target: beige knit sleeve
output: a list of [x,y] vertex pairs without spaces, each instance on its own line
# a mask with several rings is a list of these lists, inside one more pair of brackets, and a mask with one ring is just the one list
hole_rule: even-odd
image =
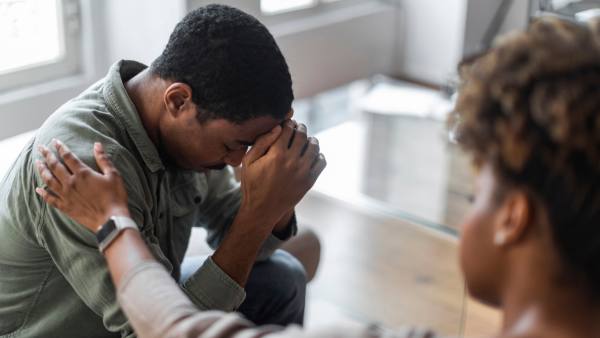
[[274,326],[256,327],[237,313],[226,313],[218,311],[199,311],[160,264],[152,261],[141,264],[126,275],[118,289],[118,299],[138,337],[143,338],[254,338],[262,337],[275,338],[437,338],[432,333],[413,330],[407,330],[403,332],[389,332],[375,326],[368,326],[357,324],[334,325],[328,328],[312,330],[304,330],[296,326],[292,326],[285,328]]
[[236,314],[228,314],[218,311],[206,311],[200,312],[186,296],[176,283],[161,265],[156,262],[147,262],[138,266],[127,274],[118,288],[118,299],[123,309],[136,333],[140,338],[191,337],[212,337],[217,338],[232,337],[232,334],[251,327],[251,323]]

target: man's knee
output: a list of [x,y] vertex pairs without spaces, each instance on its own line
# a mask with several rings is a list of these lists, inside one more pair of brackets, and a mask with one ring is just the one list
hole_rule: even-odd
[[271,282],[269,288],[273,296],[281,298],[291,302],[295,299],[300,298],[303,305],[304,302],[306,286],[308,281],[307,277],[307,273],[302,263],[295,257],[289,253],[283,250],[279,250],[272,256],[271,260],[269,278]]
[[318,236],[311,228],[305,227],[300,227],[297,235],[286,242],[281,248],[291,254],[301,262],[305,269],[308,281],[311,281],[315,276],[319,266],[321,253],[321,244]]
[[279,250],[267,260],[256,264],[253,269],[246,285],[247,298],[238,310],[249,319],[259,325],[270,324],[286,325],[303,323],[307,280],[306,273],[303,265],[293,256],[283,250]]

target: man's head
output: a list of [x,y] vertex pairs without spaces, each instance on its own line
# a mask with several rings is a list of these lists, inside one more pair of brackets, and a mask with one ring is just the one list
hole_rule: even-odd
[[293,97],[291,77],[286,62],[275,41],[264,25],[251,16],[237,9],[220,5],[212,5],[192,11],[176,26],[163,52],[151,65],[150,72],[166,82],[163,98],[163,112],[159,124],[160,149],[175,165],[188,169],[200,170],[212,167],[221,167],[226,164],[238,165],[246,149],[260,135],[266,133],[290,116]]
[[478,190],[473,209],[463,224],[461,243],[461,263],[471,293],[481,300],[499,304],[515,277],[538,288],[549,283],[584,290],[590,295],[600,296],[600,130],[600,26],[584,27],[556,19],[541,19],[534,22],[527,31],[508,35],[490,51],[462,68],[463,85],[457,103],[455,116],[460,122],[457,131],[459,142],[474,158],[479,167]]

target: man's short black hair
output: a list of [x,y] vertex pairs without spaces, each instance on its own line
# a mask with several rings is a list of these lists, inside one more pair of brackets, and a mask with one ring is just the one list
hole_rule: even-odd
[[151,65],[151,71],[162,78],[188,84],[192,89],[192,100],[197,104],[201,120],[216,118],[223,118],[235,123],[240,123],[256,117],[269,116],[282,120],[290,109],[293,98],[291,77],[285,60],[273,37],[264,25],[253,17],[237,9],[222,5],[209,5],[190,12],[175,28],[164,51]]

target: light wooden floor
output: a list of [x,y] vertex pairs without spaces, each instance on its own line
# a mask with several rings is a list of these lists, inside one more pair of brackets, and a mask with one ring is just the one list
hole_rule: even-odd
[[408,222],[373,213],[319,194],[312,193],[301,204],[297,210],[301,223],[310,225],[319,235],[323,244],[322,262],[319,273],[309,288],[307,326],[316,326],[346,317],[362,321],[376,321],[392,329],[410,325],[430,327],[447,336],[490,337],[499,325],[499,316],[497,312],[467,299],[464,294],[464,285],[457,263],[457,242],[455,238]]

